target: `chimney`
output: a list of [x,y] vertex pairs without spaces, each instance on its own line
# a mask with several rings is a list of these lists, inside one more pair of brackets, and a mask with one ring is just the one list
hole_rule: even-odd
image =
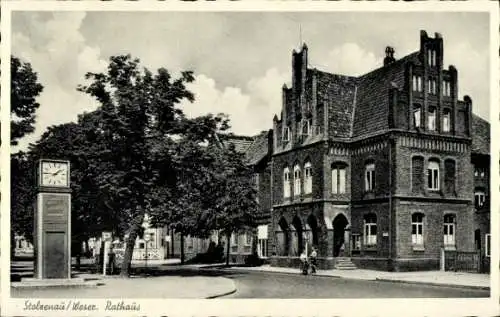
[[386,66],[394,62],[395,61],[394,54],[394,50],[392,47],[388,46],[387,46],[385,50],[386,57],[384,59],[384,66]]

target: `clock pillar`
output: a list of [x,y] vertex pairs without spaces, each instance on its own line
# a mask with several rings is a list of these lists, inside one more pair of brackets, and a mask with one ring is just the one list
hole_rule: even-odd
[[[38,177],[38,191],[35,209],[34,238],[34,279],[71,279],[71,190],[68,182],[58,187],[47,186],[43,181],[42,177]],[[42,172],[42,165],[48,162],[41,159],[39,171],[37,175],[41,176]],[[69,179],[69,162],[65,162],[57,161],[61,164],[68,164],[68,181]],[[52,160],[49,162],[56,162]]]

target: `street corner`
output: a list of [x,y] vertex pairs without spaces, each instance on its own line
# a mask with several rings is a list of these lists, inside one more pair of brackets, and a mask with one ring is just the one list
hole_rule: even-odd
[[219,298],[233,294],[237,291],[236,284],[232,279],[224,277],[216,277],[214,281],[214,283],[209,292],[209,295],[204,298],[208,299],[212,299]]

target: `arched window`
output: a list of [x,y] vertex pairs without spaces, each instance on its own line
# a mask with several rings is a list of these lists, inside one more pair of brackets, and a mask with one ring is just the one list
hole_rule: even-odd
[[298,164],[294,166],[294,196],[295,194],[297,196],[301,194],[301,170]]
[[335,194],[344,194],[346,191],[346,165],[341,163],[337,163],[337,164],[332,165],[332,193]]
[[288,167],[285,167],[283,173],[283,194],[285,198],[291,197],[290,196],[290,191],[291,187],[290,180],[290,171]]
[[436,108],[434,107],[429,107],[428,118],[428,130],[431,131],[435,131],[436,129]]
[[371,163],[367,163],[365,166],[365,191],[372,191],[374,190],[375,182],[375,165],[372,161]]
[[455,215],[451,214],[446,214],[444,217],[444,244],[445,248],[455,248]]
[[446,108],[443,110],[442,127],[442,131],[445,132],[450,132],[450,109]]
[[422,109],[420,105],[418,104],[414,104],[413,111],[413,123],[415,128],[419,128],[421,125],[421,109]]
[[445,173],[444,177],[445,185],[445,189],[447,193],[454,193],[455,191],[455,161],[451,159],[447,159],[444,163],[445,167]]
[[376,245],[377,241],[377,219],[375,214],[367,214],[364,218],[364,244],[367,246],[372,246]]
[[305,194],[309,194],[312,193],[312,166],[310,162],[306,162],[304,166],[304,192]]
[[435,160],[430,160],[428,163],[428,189],[431,190],[439,190],[440,186],[439,187],[440,182],[439,173],[439,162]]
[[415,246],[423,246],[424,240],[423,232],[424,226],[423,221],[424,215],[421,213],[415,213],[411,215],[412,235],[412,245]]
[[422,193],[424,188],[425,181],[424,180],[424,158],[420,156],[414,156],[411,161],[412,167],[412,175],[411,173],[412,181],[412,191],[415,193]]

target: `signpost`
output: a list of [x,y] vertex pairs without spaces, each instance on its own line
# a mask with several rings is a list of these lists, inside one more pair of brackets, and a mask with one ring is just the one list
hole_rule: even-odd
[[71,200],[70,177],[70,165],[69,161],[42,159],[38,163],[36,175],[37,181],[37,201],[35,206],[34,229],[34,278],[39,279],[71,279]]
[[109,251],[110,251],[112,235],[111,232],[103,232],[102,234],[102,238],[104,242],[104,247],[103,270],[103,275],[106,276],[107,267],[109,258]]

